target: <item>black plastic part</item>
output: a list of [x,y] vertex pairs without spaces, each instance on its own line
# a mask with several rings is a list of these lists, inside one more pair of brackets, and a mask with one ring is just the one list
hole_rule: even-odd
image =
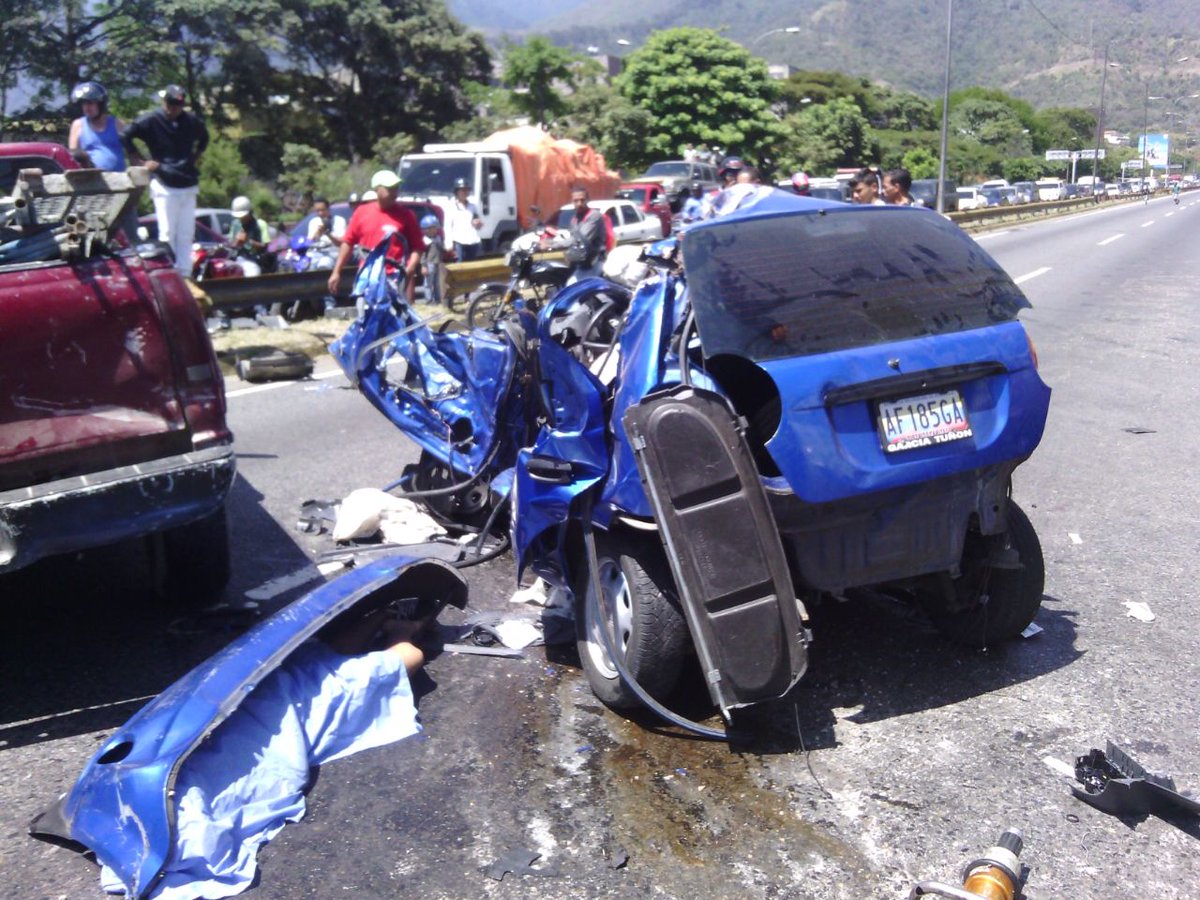
[[807,665],[807,635],[778,532],[741,423],[721,395],[686,385],[649,395],[625,413],[624,426],[636,456],[640,474],[653,507],[710,694],[727,719],[730,709],[781,696],[799,680]]
[[1149,814],[1165,817],[1181,813],[1200,815],[1200,802],[1178,792],[1172,779],[1168,776],[1151,774],[1132,758],[1109,741],[1104,752],[1094,748],[1087,754],[1076,759],[1075,775],[1081,786],[1072,785],[1072,791],[1076,797],[1102,811],[1118,817],[1143,817]]

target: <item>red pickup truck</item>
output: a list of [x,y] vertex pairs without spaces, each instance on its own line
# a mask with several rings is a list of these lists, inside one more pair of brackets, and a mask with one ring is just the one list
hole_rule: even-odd
[[134,202],[146,178],[144,170],[108,174],[78,169],[66,149],[52,144],[0,144],[0,577],[44,557],[146,536],[165,596],[184,602],[207,602],[225,586],[231,570],[224,504],[235,474],[232,435],[226,424],[223,382],[198,304],[161,246],[128,247],[122,238],[108,236],[106,225],[125,202]]

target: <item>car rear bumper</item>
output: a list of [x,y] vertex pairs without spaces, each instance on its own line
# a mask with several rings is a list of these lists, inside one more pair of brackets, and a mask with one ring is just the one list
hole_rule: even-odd
[[788,490],[768,489],[768,496],[797,585],[837,594],[848,588],[882,584],[942,571],[955,571],[961,561],[966,533],[971,526],[986,534],[1000,533],[1006,526],[1007,502],[1011,474],[1020,459],[957,473],[920,483],[826,503],[808,504]]
[[96,473],[0,492],[0,574],[22,568],[44,557],[96,547],[186,524],[208,515],[220,507],[231,487],[236,467],[232,446],[224,445]]

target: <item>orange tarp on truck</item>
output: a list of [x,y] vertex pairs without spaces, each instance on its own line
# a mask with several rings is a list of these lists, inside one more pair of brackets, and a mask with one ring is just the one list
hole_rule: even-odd
[[519,219],[523,228],[531,227],[530,205],[539,206],[544,221],[553,221],[558,208],[570,202],[570,189],[577,184],[587,187],[592,199],[613,198],[620,183],[620,175],[607,169],[604,157],[590,146],[564,139],[555,139],[535,126],[525,126],[496,132],[487,138],[484,143],[508,151],[513,166]]

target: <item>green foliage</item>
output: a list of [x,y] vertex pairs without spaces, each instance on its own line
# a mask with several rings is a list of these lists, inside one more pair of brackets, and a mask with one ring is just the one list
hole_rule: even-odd
[[1097,123],[1095,114],[1087,110],[1070,108],[1054,108],[1039,111],[1034,115],[1033,148],[1035,152],[1042,153],[1049,149],[1079,150],[1095,146]]
[[243,192],[244,182],[249,178],[249,171],[242,160],[236,143],[218,134],[211,139],[202,161],[197,202],[199,206],[222,207],[229,205],[233,197]]
[[372,155],[378,168],[397,169],[401,156],[413,152],[416,148],[416,143],[412,136],[408,134],[401,133],[388,137],[384,137],[377,140],[372,147]]
[[653,117],[648,111],[634,104],[605,84],[589,84],[582,87],[571,96],[571,108],[566,121],[566,136],[594,147],[605,156],[607,165],[630,172],[641,171],[660,156],[647,150],[645,136],[654,126]]
[[619,93],[651,116],[651,127],[643,136],[648,156],[656,158],[674,158],[682,144],[718,146],[727,152],[758,160],[781,136],[778,120],[770,108],[778,93],[764,62],[733,42],[708,29],[676,28],[652,33],[643,46],[627,57],[624,71],[614,80]]
[[1034,181],[1044,176],[1047,170],[1047,164],[1045,160],[1037,157],[1030,156],[1006,159],[1002,162],[1001,170],[1003,177],[1011,182],[1020,181]]
[[569,105],[560,92],[559,84],[573,89],[575,81],[572,65],[576,58],[574,54],[553,44],[546,37],[534,36],[521,46],[509,46],[505,51],[502,81],[507,87],[523,89],[513,93],[512,101],[538,125],[544,125],[564,114]]
[[952,101],[949,123],[953,133],[969,138],[985,146],[994,148],[1006,156],[1029,155],[1032,145],[1028,132],[1010,104],[991,99],[969,98],[956,104]]
[[794,72],[784,81],[781,91],[781,99],[788,113],[797,113],[810,103],[815,106],[828,103],[838,98],[849,98],[865,115],[873,110],[872,85],[868,80],[854,77],[836,71],[800,70]]
[[939,161],[936,155],[924,147],[920,147],[906,152],[901,165],[909,171],[913,179],[937,178],[939,170]]
[[879,148],[861,111],[852,99],[843,96],[825,104],[808,106],[799,113],[788,117],[784,123],[786,135],[775,154],[779,171],[803,170],[811,175],[832,175],[838,167],[860,166],[876,160]]

